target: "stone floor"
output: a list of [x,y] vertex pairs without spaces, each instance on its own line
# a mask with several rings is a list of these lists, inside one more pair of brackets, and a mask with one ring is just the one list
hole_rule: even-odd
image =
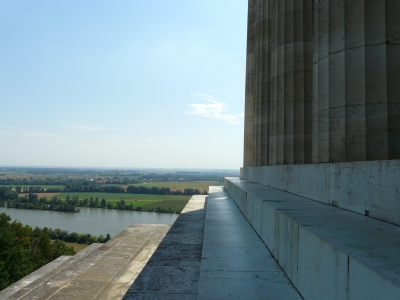
[[206,218],[201,266],[198,299],[280,299],[284,300],[291,299],[302,299],[264,244],[245,218],[231,198],[221,187],[210,187]]
[[222,187],[210,187],[208,199],[203,196],[194,196],[173,225],[160,245],[128,291],[123,299],[208,299],[274,299],[279,300],[302,299],[289,280],[231,198]]
[[198,285],[200,273],[201,258],[203,239],[205,216],[206,218],[206,196],[193,196],[171,228],[166,236],[142,271],[128,291],[123,299],[197,299]]
[[172,227],[160,225],[133,225],[105,244],[94,244],[70,258],[63,257],[28,276],[0,293],[0,299],[175,299],[302,299],[272,257],[270,253],[223,187],[210,187],[209,196],[193,196]]

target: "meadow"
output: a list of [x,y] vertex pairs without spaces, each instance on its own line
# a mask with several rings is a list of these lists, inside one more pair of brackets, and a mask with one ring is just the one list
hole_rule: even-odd
[[78,196],[80,200],[92,197],[93,199],[98,198],[100,202],[103,199],[115,206],[119,201],[124,200],[126,205],[132,204],[136,207],[140,206],[145,209],[155,209],[160,206],[164,209],[171,208],[172,211],[181,211],[185,206],[191,197],[190,195],[165,195],[143,194],[114,193],[110,193],[90,192],[86,193],[82,192],[71,192],[69,193],[65,193],[55,194],[60,200],[65,200],[68,195],[72,198],[74,196]]
[[154,187],[169,187],[171,191],[182,190],[183,192],[183,190],[188,188],[197,189],[201,192],[206,191],[208,192],[208,187],[211,186],[219,185],[223,185],[222,181],[221,183],[216,181],[179,181],[177,182],[150,182],[134,184],[130,184],[130,185],[139,186],[144,186],[149,188]]

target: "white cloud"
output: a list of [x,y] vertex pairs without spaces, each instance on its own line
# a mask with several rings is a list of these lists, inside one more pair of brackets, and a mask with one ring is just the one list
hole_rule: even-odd
[[208,95],[204,94],[196,94],[195,96],[199,97],[209,103],[199,103],[189,104],[190,109],[185,113],[191,115],[198,115],[204,117],[211,118],[220,119],[232,124],[236,124],[240,123],[242,119],[244,114],[233,115],[226,112],[228,105],[220,101],[213,96]]
[[154,144],[155,142],[155,140],[153,139],[148,139],[144,141],[144,143],[149,144]]
[[106,128],[102,126],[91,126],[80,124],[69,124],[71,125],[66,125],[64,126],[75,130],[93,131],[99,131],[106,130]]

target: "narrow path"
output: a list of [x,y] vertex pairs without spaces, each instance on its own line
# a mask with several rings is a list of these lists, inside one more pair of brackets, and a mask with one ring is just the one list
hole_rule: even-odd
[[204,228],[206,196],[193,196],[188,203],[144,268],[127,292],[123,299],[167,299],[192,300],[197,299],[198,285],[200,273],[200,267]]
[[284,300],[293,299],[302,299],[264,244],[228,194],[222,187],[210,187],[205,225],[198,298],[206,300],[215,299],[280,299]]

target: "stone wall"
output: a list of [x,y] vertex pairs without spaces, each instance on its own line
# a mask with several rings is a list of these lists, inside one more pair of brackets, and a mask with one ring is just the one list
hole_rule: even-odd
[[400,225],[400,160],[387,160],[385,161],[355,162],[316,164],[271,166],[261,167],[246,167],[241,169],[241,177],[253,182],[294,194],[313,200],[365,215],[388,222]]
[[246,87],[244,161],[245,167],[318,163],[400,159],[400,17],[400,0],[387,0],[249,0]]

